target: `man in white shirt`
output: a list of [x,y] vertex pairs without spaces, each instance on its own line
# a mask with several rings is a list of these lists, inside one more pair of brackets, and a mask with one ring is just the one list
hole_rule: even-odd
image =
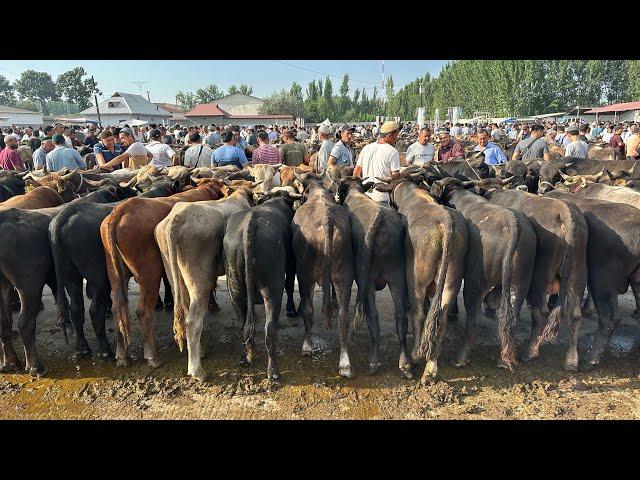
[[271,143],[277,140],[278,138],[278,134],[275,128],[269,132],[268,135],[269,140]]
[[213,150],[205,142],[201,142],[201,137],[199,133],[194,132],[189,135],[189,140],[192,146],[187,149],[184,154],[184,166],[189,167],[189,168],[206,166],[210,165],[211,157]]
[[579,127],[574,125],[570,127],[566,130],[570,143],[566,146],[565,151],[565,157],[587,158],[587,152],[588,148],[587,144],[579,139]]
[[[377,182],[376,177],[385,177],[398,176],[400,169],[400,158],[398,150],[394,147],[399,136],[400,130],[398,125],[392,121],[384,123],[380,128],[379,138],[378,142],[366,145],[362,150],[358,158],[357,164],[352,175],[364,178],[367,181]],[[367,193],[367,195],[382,206],[389,206],[389,195],[385,192],[380,192],[374,189],[373,191]]]
[[407,149],[405,157],[405,161],[407,165],[415,164],[422,165],[432,161],[434,157],[435,151],[434,145],[428,142],[431,136],[431,131],[429,127],[425,126],[420,131],[418,140]]
[[174,165],[178,165],[178,157],[174,150],[168,145],[161,141],[161,133],[159,129],[155,128],[150,131],[149,134],[150,141],[146,146],[147,150],[152,153],[153,157],[150,163],[160,169]]
[[130,128],[121,128],[119,135],[120,143],[123,147],[127,147],[127,150],[100,167],[104,169],[108,169],[112,168],[116,165],[125,163],[124,167],[135,168],[139,168],[149,163],[153,158],[153,154],[147,150],[143,144],[135,141],[135,138],[133,132]]
[[321,125],[317,131],[321,144],[321,145],[316,157],[316,170],[318,174],[322,174],[326,168],[328,163],[329,157],[334,145],[331,139],[331,128],[326,125]]

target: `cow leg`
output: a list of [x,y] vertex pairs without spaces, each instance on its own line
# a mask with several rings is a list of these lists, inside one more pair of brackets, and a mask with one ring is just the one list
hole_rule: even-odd
[[351,282],[347,285],[342,285],[338,284],[337,295],[339,299],[338,308],[338,325],[340,345],[339,376],[350,378],[354,377],[350,362],[349,349],[350,342],[349,331],[349,324],[348,311],[351,295]]
[[370,338],[369,365],[369,373],[372,375],[377,373],[381,366],[381,363],[379,355],[379,334],[380,330],[379,323],[379,318],[375,303],[375,293],[376,291],[374,286],[375,282],[372,278],[369,283],[369,291],[366,292],[365,305],[364,305]]
[[277,337],[278,319],[282,301],[282,290],[279,295],[273,291],[263,293],[265,317],[265,340],[268,356],[267,377],[269,381],[279,382],[281,378],[277,362]]
[[298,274],[299,293],[301,298],[300,303],[299,312],[303,317],[305,330],[305,334],[303,342],[302,351],[302,356],[311,356],[313,351],[311,335],[314,317],[313,298],[315,287],[315,282],[312,278],[307,278],[306,273]]
[[426,384],[429,377],[436,378],[438,366],[437,364],[442,343],[446,330],[449,314],[453,305],[457,305],[457,294],[461,286],[456,281],[452,274],[452,280],[447,279],[443,293],[441,304],[441,315],[436,336],[435,348],[427,355],[425,368],[421,380],[421,384]]
[[640,312],[639,308],[640,304],[640,283],[636,284],[634,280],[632,280],[631,283],[631,289],[632,289],[635,301],[636,307],[632,313],[630,318],[636,319],[640,319]]
[[456,367],[461,367],[467,365],[469,359],[469,355],[478,333],[477,319],[481,315],[482,303],[486,293],[478,290],[472,291],[465,282],[465,286],[463,296],[466,312],[467,313],[464,343],[462,348],[455,363]]
[[216,298],[217,276],[214,282],[214,288],[211,290],[207,309],[211,312],[216,313],[220,311],[220,307],[217,303]]
[[585,301],[583,302],[582,307],[582,315],[585,316],[590,316],[594,314],[595,312],[594,300],[590,289],[588,289],[587,292],[587,297]]
[[165,291],[164,308],[165,311],[172,311],[174,303],[171,286],[167,276],[166,272],[163,272],[163,283]]
[[12,287],[10,304],[13,312],[20,312],[20,301],[18,293],[16,289]]
[[457,298],[452,302],[452,306],[448,315],[448,317],[447,321],[450,322],[456,322],[458,319],[459,315],[459,311]]
[[400,345],[399,368],[403,376],[407,379],[413,379],[413,375],[412,371],[413,365],[407,347],[408,315],[407,317],[406,306],[408,302],[404,273],[403,271],[401,278],[393,278],[387,283],[394,303],[394,309],[396,328],[396,332],[398,336]]
[[46,369],[39,359],[36,349],[35,335],[36,329],[36,318],[39,311],[39,301],[42,295],[42,286],[38,287],[34,285],[27,290],[20,292],[21,305],[21,309],[18,322],[18,328],[24,347],[26,363],[25,369],[33,376],[41,377],[46,373]]
[[331,282],[332,299],[332,303],[333,311],[336,312],[339,310],[339,304],[336,292],[333,282]]
[[611,335],[618,319],[616,319],[618,311],[617,291],[604,292],[600,295],[596,293],[593,298],[598,315],[598,327],[592,343],[589,364],[593,366],[598,365],[602,354],[609,341]]
[[291,273],[287,272],[285,276],[285,288],[287,295],[287,303],[286,305],[287,317],[293,318],[298,316],[298,312],[296,312],[293,296],[295,283],[295,273]]
[[255,352],[255,307],[254,305],[248,305],[244,312],[241,335],[244,346],[244,351],[241,358],[240,363],[241,366],[248,366],[252,364]]
[[[117,337],[116,346],[116,361],[118,367],[130,365],[131,361],[128,350],[125,346],[125,340],[117,321],[116,324]],[[128,287],[131,276],[129,272],[125,270],[122,281],[125,286],[124,297],[125,299],[127,297]],[[123,305],[119,305],[116,300],[115,311],[118,312],[123,309]],[[128,303],[124,314],[129,315]]]
[[[577,347],[578,343],[579,331],[582,318],[582,312],[580,302],[575,302],[571,316],[570,331],[569,329],[570,336],[569,347],[566,354],[564,364],[564,368],[569,371],[578,371],[579,360]],[[580,300],[582,292],[575,292],[574,294],[576,299]]]
[[207,310],[207,301],[206,290],[202,296],[201,292],[194,290],[191,299],[188,312],[185,321],[185,328],[187,341],[188,359],[188,375],[202,381],[206,379],[206,374],[200,360],[204,357],[201,343],[204,317]]
[[95,288],[89,309],[89,313],[98,344],[97,356],[102,359],[113,358],[113,353],[107,338],[106,331],[105,321],[107,310],[107,301],[109,298],[108,290],[106,285],[100,288]]
[[539,356],[540,338],[545,328],[549,312],[544,291],[538,291],[538,290],[530,294],[528,300],[530,305],[531,315],[531,327],[529,340],[526,353],[523,357],[523,361],[529,361]]
[[[140,288],[140,295],[138,304],[136,310],[136,314],[142,334],[144,343],[144,357],[147,361],[148,365],[155,368],[161,366],[161,362],[159,358],[155,342],[154,331],[153,317],[155,294],[150,295],[148,292],[149,288],[144,288],[142,282],[139,282]],[[157,292],[159,288],[159,279],[155,287],[150,289],[154,292]]]
[[70,307],[71,319],[73,323],[76,334],[76,343],[74,356],[79,357],[87,357],[91,355],[91,350],[84,333],[84,300],[82,279],[76,272],[66,283],[66,289],[69,295],[70,301]]
[[11,372],[19,370],[21,366],[12,344],[12,326],[13,322],[12,313],[12,302],[14,289],[12,285],[0,275],[0,343],[2,347],[3,358],[0,368],[0,372]]
[[155,311],[160,311],[164,309],[164,304],[160,295],[158,293],[158,295],[155,307],[154,306]]

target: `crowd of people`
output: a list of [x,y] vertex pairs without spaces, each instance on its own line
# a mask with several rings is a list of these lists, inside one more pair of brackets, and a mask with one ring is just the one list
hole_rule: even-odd
[[[124,167],[137,168],[150,164],[160,168],[178,165],[192,167],[233,165],[242,168],[250,164],[282,164],[292,166],[313,164],[318,173],[324,172],[328,166],[355,166],[354,174],[372,179],[396,175],[402,166],[432,162],[446,162],[465,157],[460,140],[472,138],[477,144],[473,151],[483,152],[486,164],[502,164],[509,160],[536,158],[549,159],[554,148],[565,156],[586,158],[588,142],[603,142],[618,152],[619,158],[638,159],[640,140],[637,124],[587,123],[558,124],[551,122],[540,124],[447,124],[434,128],[430,125],[420,126],[415,123],[386,122],[382,124],[366,124],[357,126],[321,124],[311,128],[281,125],[256,125],[252,127],[205,125],[178,126],[168,129],[163,125],[108,127],[87,126],[83,129],[57,124],[41,128],[6,128],[0,138],[0,169],[21,171],[27,169],[17,150],[20,144],[29,146],[33,157],[33,168],[54,171],[88,167],[83,155],[94,153],[96,165],[107,171]],[[395,146],[401,136],[414,141],[401,153]],[[517,142],[511,158],[506,157],[504,145]],[[388,196],[375,191],[375,200],[387,202]],[[354,140],[367,144],[358,153]]]

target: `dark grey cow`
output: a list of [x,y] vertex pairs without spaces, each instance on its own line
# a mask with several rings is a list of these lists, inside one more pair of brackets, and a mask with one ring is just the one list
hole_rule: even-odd
[[[399,369],[406,378],[413,378],[411,358],[407,351],[406,339],[408,327],[408,320],[406,308],[408,303],[405,265],[403,247],[405,234],[401,217],[396,211],[389,207],[383,207],[366,195],[360,178],[348,177],[340,184],[338,192],[339,200],[349,211],[355,264],[355,277],[358,288],[355,312],[351,334],[366,316],[370,337],[369,368],[371,373],[376,373],[381,367],[379,352],[379,318],[375,303],[375,292],[388,285],[394,302],[396,329],[400,343]],[[367,183],[366,187],[373,187],[373,183]]]
[[28,172],[21,173],[10,171],[1,171],[2,175],[0,177],[0,203],[14,196],[25,194],[25,184],[24,177]]
[[303,355],[312,355],[311,331],[313,322],[313,294],[316,282],[323,288],[323,315],[326,326],[330,327],[333,307],[331,295],[332,285],[337,293],[338,305],[338,323],[340,346],[339,375],[349,378],[353,375],[349,354],[348,310],[354,276],[353,254],[349,213],[341,206],[336,204],[332,195],[321,183],[322,177],[307,173],[302,180],[306,190],[305,203],[297,209],[292,222],[292,245],[296,261],[296,270],[301,300],[300,309],[305,325],[305,336],[302,348]]
[[455,207],[466,218],[469,232],[469,245],[465,270],[463,297],[467,314],[467,320],[464,345],[456,363],[457,366],[467,365],[470,351],[477,335],[477,320],[481,313],[482,303],[486,296],[492,306],[499,302],[498,318],[499,322],[499,332],[502,346],[499,366],[511,369],[516,365],[515,330],[521,307],[529,290],[536,252],[536,240],[535,233],[526,217],[521,213],[491,203],[484,198],[464,189],[460,180],[451,178],[433,182],[430,192],[447,205]]
[[[558,326],[561,320],[570,325],[570,344],[565,359],[564,365],[567,370],[578,370],[577,344],[580,324],[582,317],[580,302],[587,283],[586,248],[587,250],[588,228],[581,212],[574,206],[556,199],[539,196],[515,190],[497,190],[485,185],[480,187],[485,197],[495,204],[522,212],[529,220],[536,234],[537,241],[535,263],[530,287],[527,299],[531,309],[532,326],[528,347],[524,357],[527,361],[539,356],[539,346],[542,339],[551,340],[556,337]],[[558,300],[550,313],[547,306],[547,294],[558,294]]]
[[593,199],[587,199],[581,196],[559,191],[553,191],[544,195],[572,203],[578,207],[584,215],[589,229],[589,238],[587,250],[588,284],[598,315],[598,328],[592,344],[589,361],[591,365],[599,364],[601,355],[610,338],[612,331],[619,322],[618,305],[618,295],[627,292],[629,285],[632,288],[637,305],[640,300],[640,242],[638,242],[638,232],[640,225],[640,210],[629,205],[619,204]]
[[293,216],[293,205],[298,195],[292,196],[287,191],[280,191],[277,198],[272,198],[255,207],[235,213],[228,218],[223,244],[227,284],[232,305],[241,324],[244,350],[241,360],[241,365],[251,365],[255,352],[254,338],[256,321],[254,308],[255,304],[264,304],[266,320],[265,329],[265,339],[268,355],[267,375],[270,380],[279,381],[280,375],[276,359],[277,326],[285,284],[285,276],[293,277],[295,273],[295,260],[291,245],[291,223]]
[[442,340],[445,333],[448,315],[456,301],[462,282],[468,245],[468,232],[466,220],[459,211],[440,205],[427,191],[418,188],[414,181],[421,183],[424,177],[419,174],[412,176],[403,174],[400,179],[381,179],[391,183],[375,185],[377,190],[389,192],[391,203],[403,217],[406,233],[404,241],[404,248],[408,293],[414,336],[412,358],[415,363],[421,355],[427,362],[422,378],[423,382],[437,374],[437,362]]

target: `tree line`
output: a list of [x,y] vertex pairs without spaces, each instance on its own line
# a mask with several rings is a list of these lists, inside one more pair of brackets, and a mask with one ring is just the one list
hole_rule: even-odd
[[45,115],[73,114],[92,106],[93,94],[100,94],[97,84],[91,77],[83,78],[88,75],[82,67],[77,67],[59,75],[55,82],[49,73],[36,71],[30,69],[23,72],[18,79],[12,83],[4,77],[0,75],[0,104],[35,111],[40,111]]
[[193,109],[198,104],[203,104],[210,103],[225,96],[237,93],[241,93],[249,95],[253,94],[253,87],[246,85],[244,83],[238,86],[231,84],[227,90],[227,93],[220,89],[215,84],[211,84],[206,87],[198,89],[194,91],[186,91],[188,92],[178,91],[176,94],[176,104],[186,111]]
[[613,103],[640,100],[640,61],[612,60],[598,61],[588,60],[466,60],[448,62],[436,78],[426,74],[396,90],[392,76],[387,79],[385,86],[386,103],[382,103],[376,88],[369,98],[364,90],[356,89],[350,97],[349,76],[344,76],[338,94],[334,95],[330,78],[310,82],[303,96],[301,86],[294,82],[289,90],[282,90],[266,97],[261,114],[289,113],[297,117],[303,116],[310,122],[319,122],[327,118],[334,122],[371,121],[377,115],[398,116],[405,120],[416,118],[417,108],[423,105],[427,119],[433,118],[437,108],[443,120],[449,107],[461,107],[464,117],[472,117],[476,113],[485,112],[492,116],[528,116],[572,110],[576,107],[593,107]]

